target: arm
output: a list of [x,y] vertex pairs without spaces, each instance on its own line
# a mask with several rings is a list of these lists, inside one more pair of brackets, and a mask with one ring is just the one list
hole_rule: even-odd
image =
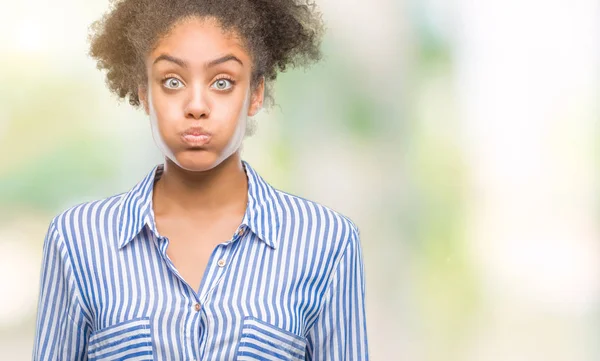
[[326,360],[331,361],[368,361],[368,350],[365,305],[365,283],[363,259],[358,230],[354,229],[350,240],[335,270],[325,297],[321,312],[315,323],[307,335],[308,342],[307,347],[307,360],[314,361]]
[[33,352],[33,361],[68,360],[87,360],[86,352],[87,342],[91,327],[80,304],[80,299],[71,264],[64,241],[59,234],[54,219],[50,225],[44,241],[40,281],[40,287]]

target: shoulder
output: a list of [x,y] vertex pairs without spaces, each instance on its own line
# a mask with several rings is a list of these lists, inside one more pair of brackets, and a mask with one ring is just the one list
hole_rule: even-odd
[[121,193],[104,198],[88,201],[73,205],[59,212],[52,220],[53,227],[63,239],[73,240],[74,239],[86,239],[90,234],[100,232],[109,233],[116,229],[120,205],[125,193]]
[[339,212],[321,203],[279,190],[275,191],[278,206],[281,207],[282,223],[284,226],[284,230],[295,234],[302,233],[303,237],[300,238],[312,240],[318,243],[327,243],[328,246],[339,251],[345,249],[350,242],[357,241],[359,236],[359,229],[355,222],[346,215]]

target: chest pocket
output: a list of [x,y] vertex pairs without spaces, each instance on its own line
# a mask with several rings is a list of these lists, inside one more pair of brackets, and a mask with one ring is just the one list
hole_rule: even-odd
[[93,332],[90,336],[87,352],[89,361],[128,360],[152,360],[152,346],[151,339],[150,322],[149,318],[140,318],[124,322]]
[[236,354],[235,361],[250,361],[254,360],[269,361],[301,361],[305,360],[305,354],[306,342],[304,338],[255,318],[249,316],[244,318],[240,340]]

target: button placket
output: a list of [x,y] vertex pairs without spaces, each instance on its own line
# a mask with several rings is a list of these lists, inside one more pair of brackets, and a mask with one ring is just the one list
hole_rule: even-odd
[[[190,354],[193,360],[202,360],[201,355],[199,347],[202,336],[206,329],[206,327],[203,320],[204,320],[206,316],[204,307],[200,307],[200,312],[196,312],[193,318],[194,320],[192,328],[191,337],[192,342],[193,343],[189,344],[190,350]],[[200,303],[196,303],[195,306],[200,305]]]
[[201,318],[204,311],[203,305],[197,297],[193,295],[188,305],[189,309],[187,313],[186,321],[184,325],[183,324],[184,337],[182,341],[186,346],[186,352],[187,354],[185,358],[187,360],[196,359],[196,352],[195,350],[197,342],[198,337],[197,336],[197,326],[200,318]]
[[235,255],[239,246],[240,242],[233,242],[226,245],[219,245],[217,250],[212,254],[207,267],[210,267],[211,271],[207,273],[210,277],[203,281],[202,284],[198,300],[206,300],[209,298],[209,294],[221,283],[228,267],[229,263],[235,259]]

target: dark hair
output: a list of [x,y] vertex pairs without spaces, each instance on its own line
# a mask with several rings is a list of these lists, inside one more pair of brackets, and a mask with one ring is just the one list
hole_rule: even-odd
[[260,78],[265,76],[265,103],[272,103],[272,84],[279,72],[285,71],[287,67],[306,66],[321,59],[320,45],[324,29],[323,22],[315,4],[309,0],[111,0],[109,11],[100,19],[91,24],[89,36],[90,46],[89,55],[97,61],[97,69],[106,70],[106,82],[109,89],[121,98],[129,97],[129,103],[136,108],[141,104],[137,92],[139,86],[146,83],[147,76],[144,62],[147,56],[154,48],[161,37],[165,36],[178,21],[193,17],[211,17],[216,19],[225,31],[237,31],[253,60],[252,85],[257,85]]

